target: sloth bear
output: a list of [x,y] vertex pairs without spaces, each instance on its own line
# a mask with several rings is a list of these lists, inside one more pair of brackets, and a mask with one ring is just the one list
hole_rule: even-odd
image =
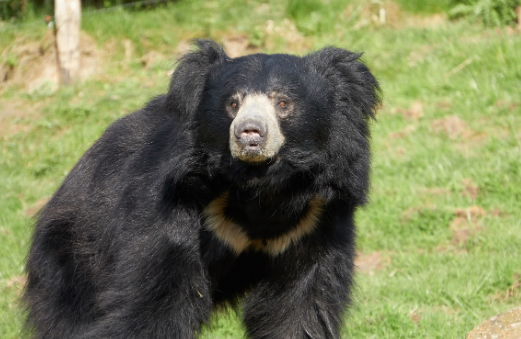
[[231,59],[217,43],[207,40],[197,40],[197,48],[180,59],[167,94],[154,98],[143,108],[113,123],[102,136],[83,156],[39,215],[27,263],[28,280],[24,296],[28,311],[28,329],[35,338],[194,338],[213,310],[220,305],[241,306],[248,338],[338,338],[343,314],[350,300],[355,254],[354,212],[367,200],[370,166],[369,123],[379,102],[379,85],[358,54],[337,48],[329,47],[302,57],[280,54],[257,54]]

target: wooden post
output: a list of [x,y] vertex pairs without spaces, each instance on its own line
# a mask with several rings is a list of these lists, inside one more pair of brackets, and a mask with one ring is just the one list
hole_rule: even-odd
[[55,25],[57,60],[61,85],[70,85],[74,80],[78,78],[79,70],[80,52],[79,43],[81,15],[81,0],[55,0]]

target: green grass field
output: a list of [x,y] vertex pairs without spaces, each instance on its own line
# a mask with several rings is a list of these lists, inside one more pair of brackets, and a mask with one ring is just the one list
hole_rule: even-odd
[[[32,228],[31,217],[55,190],[67,172],[112,121],[140,107],[152,96],[165,92],[176,55],[186,47],[188,39],[207,36],[225,44],[231,53],[278,52],[301,54],[329,45],[365,52],[363,59],[380,81],[385,98],[373,125],[373,163],[371,203],[357,214],[360,255],[355,301],[345,321],[343,338],[459,338],[483,320],[521,304],[521,31],[510,28],[490,29],[469,21],[448,21],[444,14],[448,1],[383,2],[315,1],[230,1],[183,0],[153,9],[85,13],[82,23],[93,63],[89,78],[69,88],[56,89],[51,83],[32,81],[44,65],[36,64],[49,55],[42,46],[48,46],[49,32],[43,23],[0,24],[0,64],[10,68],[10,79],[0,84],[0,339],[20,338],[24,318],[17,301],[24,282],[24,263]],[[239,316],[232,312],[215,316],[210,326],[204,329],[201,338],[239,338],[244,335]],[[40,58],[24,51],[24,46],[38,46]]]

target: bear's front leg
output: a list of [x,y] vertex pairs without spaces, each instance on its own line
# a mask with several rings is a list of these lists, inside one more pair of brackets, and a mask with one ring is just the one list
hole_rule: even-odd
[[331,247],[318,246],[311,239],[275,258],[270,258],[270,272],[267,277],[258,284],[247,298],[244,313],[248,336],[253,339],[326,339],[338,339],[341,325],[343,312],[349,303],[353,269],[353,260],[355,255],[352,237],[348,236],[342,241],[341,237],[336,239]]
[[[94,322],[83,338],[111,338],[131,339],[135,338],[174,339],[190,339],[196,336],[201,326],[208,318],[211,312],[212,304],[207,273],[201,262],[198,243],[198,222],[196,217],[192,218],[180,211],[168,222],[151,225],[142,225],[140,235],[130,238],[120,251],[114,272],[110,272],[110,287],[98,294],[98,305],[101,318]],[[130,234],[139,234],[134,229]]]

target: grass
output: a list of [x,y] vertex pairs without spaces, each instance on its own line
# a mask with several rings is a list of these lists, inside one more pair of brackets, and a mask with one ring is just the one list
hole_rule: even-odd
[[[295,2],[251,0],[240,6],[230,0],[210,1],[192,0],[141,11],[119,11],[89,14],[83,17],[83,30],[93,38],[101,53],[100,72],[69,88],[56,89],[46,84],[29,91],[20,83],[4,83],[0,89],[0,193],[0,338],[20,338],[23,318],[17,302],[23,280],[23,267],[32,228],[31,214],[51,195],[71,167],[112,121],[142,106],[149,98],[166,90],[175,55],[187,39],[205,35],[223,42],[231,37],[247,39],[249,46],[245,52],[284,52],[300,54],[329,45],[365,52],[364,59],[381,82],[384,93],[384,103],[373,126],[373,186],[370,204],[357,214],[360,258],[373,258],[369,268],[358,274],[355,301],[343,331],[344,338],[461,338],[476,325],[491,316],[521,304],[519,246],[521,242],[521,165],[521,33],[510,30],[492,30],[468,22],[430,21],[444,9],[442,2],[398,2],[402,7],[383,2],[366,5],[336,0]],[[45,35],[45,25],[23,24],[0,26],[0,62],[23,66],[23,59],[15,47],[21,41],[40,41]],[[200,338],[237,338],[243,334],[238,315],[231,312],[214,316],[211,325],[203,330]],[[143,58],[152,50],[161,55],[154,61],[144,63]],[[389,10],[385,23],[378,19],[380,8]]]

